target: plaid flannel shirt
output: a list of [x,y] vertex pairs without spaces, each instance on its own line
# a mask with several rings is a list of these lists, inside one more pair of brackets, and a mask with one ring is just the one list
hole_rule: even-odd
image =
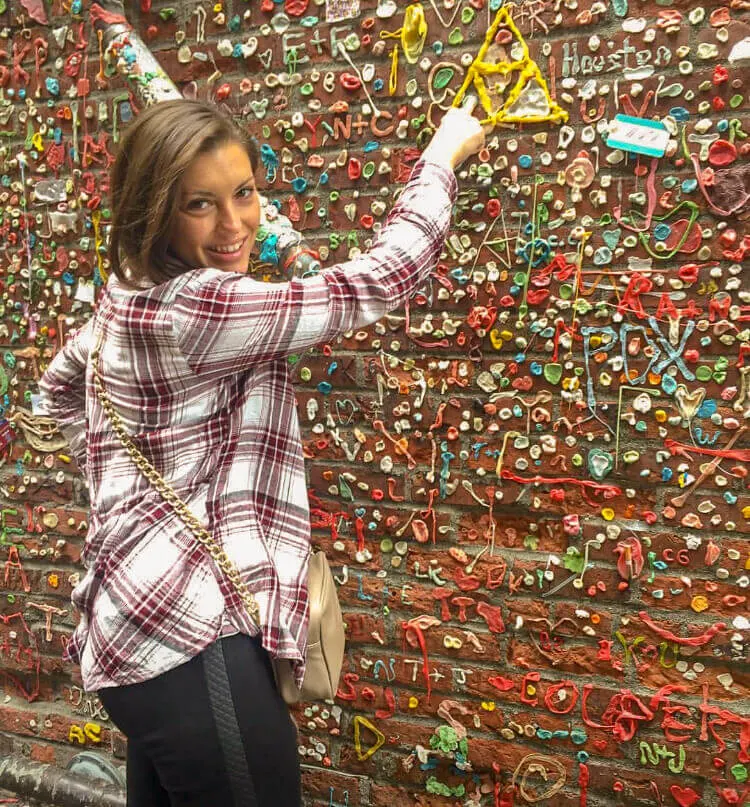
[[[92,318],[59,351],[41,380],[42,411],[57,420],[89,484],[91,503],[90,523],[82,558],[87,573],[71,595],[81,617],[64,655],[79,664],[87,691],[144,681],[182,664],[221,636],[235,633],[260,634],[270,656],[293,660],[298,682],[303,679],[308,617],[306,580],[310,541],[309,511],[299,425],[287,357],[369,324],[403,305],[434,269],[449,227],[457,180],[449,169],[423,160],[416,167],[370,252],[311,276],[279,284],[262,283],[244,275],[208,268],[192,270],[167,282],[135,291],[110,278]],[[88,357],[100,328],[103,336],[99,369],[111,400],[137,445],[232,559],[259,604],[262,625],[254,626],[233,588],[197,541],[136,467],[115,436],[94,392]]]

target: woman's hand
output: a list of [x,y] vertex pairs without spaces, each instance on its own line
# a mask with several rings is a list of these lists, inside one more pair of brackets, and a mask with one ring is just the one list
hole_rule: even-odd
[[467,158],[482,149],[485,143],[485,133],[479,121],[470,114],[474,105],[473,103],[460,108],[451,108],[445,115],[423,154],[423,158],[447,165],[454,170]]

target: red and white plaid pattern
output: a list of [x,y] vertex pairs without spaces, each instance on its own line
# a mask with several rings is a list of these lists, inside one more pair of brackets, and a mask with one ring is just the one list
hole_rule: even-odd
[[97,329],[104,329],[99,371],[113,403],[138,446],[228,553],[260,605],[263,644],[272,656],[294,660],[299,681],[303,675],[308,613],[306,583],[310,533],[308,501],[294,390],[289,378],[287,357],[378,320],[386,313],[403,305],[434,269],[449,226],[457,186],[452,172],[431,162],[419,162],[371,252],[312,276],[282,284],[264,284],[244,275],[209,269],[192,270],[160,285],[133,292],[111,277],[94,316],[58,353],[40,383],[44,412],[57,420],[87,478],[91,497],[90,526],[82,559],[88,571],[71,596],[81,618],[65,654],[80,665],[87,691],[145,681],[181,664],[222,635],[257,632],[236,593],[184,525],[140,472],[117,440],[97,400],[87,362]]

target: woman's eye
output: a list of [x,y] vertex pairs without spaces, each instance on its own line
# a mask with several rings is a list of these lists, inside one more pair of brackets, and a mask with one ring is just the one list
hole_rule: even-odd
[[191,211],[199,211],[207,209],[209,202],[203,199],[195,199],[188,202],[187,209]]
[[243,199],[248,199],[252,197],[255,191],[255,189],[251,187],[247,187],[242,189],[238,192],[238,196]]

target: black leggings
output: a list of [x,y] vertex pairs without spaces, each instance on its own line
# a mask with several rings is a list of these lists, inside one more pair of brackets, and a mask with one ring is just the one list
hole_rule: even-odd
[[218,641],[190,661],[151,680],[137,684],[100,690],[97,694],[116,725],[128,737],[127,766],[127,807],[301,807],[300,771],[295,727],[286,705],[276,690],[269,658],[258,639],[239,634]]

